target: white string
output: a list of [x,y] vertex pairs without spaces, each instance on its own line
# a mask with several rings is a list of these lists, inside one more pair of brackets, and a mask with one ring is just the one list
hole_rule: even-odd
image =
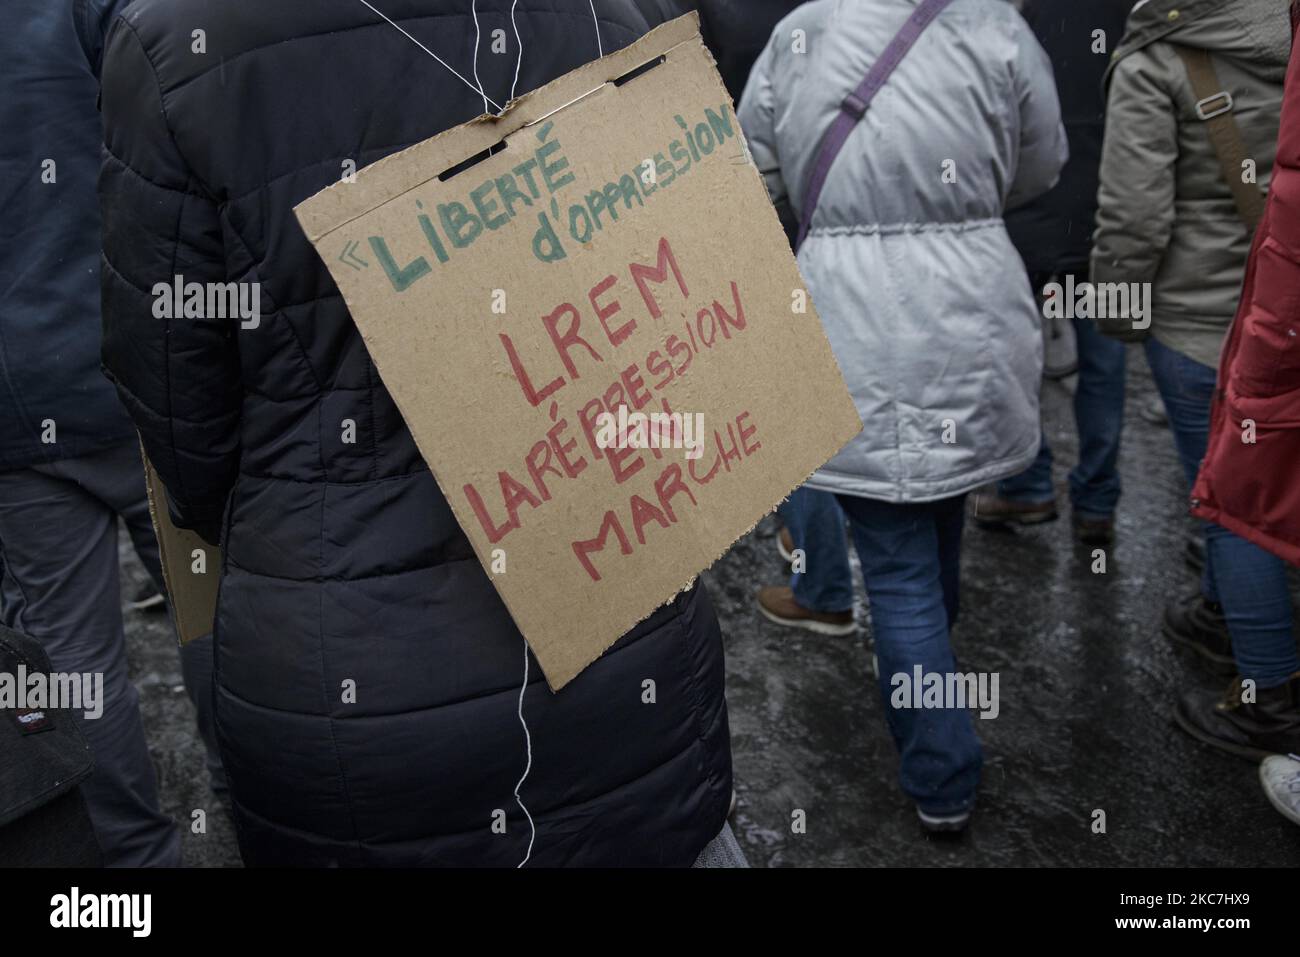
[[595,25],[596,34],[598,49],[598,57],[604,57],[599,24],[594,5],[594,0],[589,0],[589,3],[593,17],[593,21]]
[[531,769],[532,758],[531,749],[531,736],[523,712],[524,693],[528,685],[529,663],[529,652],[526,640],[524,640],[524,675],[518,702],[518,716],[525,733],[527,760],[525,769],[514,790],[514,795],[519,806],[527,818],[530,826],[530,838],[526,854],[522,861],[517,865],[517,869],[523,867],[530,858],[536,834],[535,825],[520,796],[520,790]]
[[[471,10],[475,26],[475,41],[473,59],[474,83],[467,79],[426,46],[366,0],[358,0],[364,5],[405,36],[483,98],[485,112],[490,112],[489,107],[495,107],[501,116],[506,110],[487,95],[478,75],[477,64],[481,33],[476,6],[477,0],[471,1]],[[520,791],[530,772],[532,763],[531,734],[524,716],[523,705],[529,677],[529,648],[524,639],[524,673],[519,695],[517,713],[525,735],[526,753],[526,766],[514,789],[514,796],[530,825],[530,836],[526,853],[516,868],[523,868],[530,859],[536,836],[536,825],[522,799]],[[509,99],[514,100],[522,62],[523,46],[516,19],[517,0],[513,0],[511,8],[511,21],[517,44],[517,60]],[[599,24],[593,0],[589,0],[597,40],[598,56],[604,56]]]
[[[510,13],[512,26],[517,42],[517,54],[516,65],[509,98],[507,104],[514,99],[521,67],[523,47],[515,15],[518,0],[513,0]],[[473,61],[474,77],[485,102],[485,112],[488,112],[486,95],[483,91],[482,83],[477,70],[478,50],[480,42],[480,29],[476,9],[476,0],[472,0],[471,8],[476,30],[475,48]],[[502,108],[496,115],[500,116],[504,114],[506,108]]]
[[515,9],[519,0],[513,0],[511,8],[511,20],[517,43],[517,59],[514,77],[512,83],[510,97],[512,101],[515,97],[515,93],[519,77],[522,58],[522,52],[523,46],[515,18]]
[[418,46],[471,89],[483,96],[487,103],[500,110],[502,108],[484,93],[481,87],[477,86],[453,68],[440,57],[366,0],[358,0],[363,4],[400,32]]
[[[476,31],[473,60],[474,83],[466,78],[440,57],[367,0],[358,0],[364,5],[405,36],[470,88],[479,93],[483,100],[485,114],[495,107],[497,116],[504,115],[506,109],[486,94],[477,70],[478,50],[481,37],[481,32],[476,9],[476,0],[472,0],[471,9]],[[514,100],[521,69],[523,46],[516,19],[517,0],[513,0],[510,13],[512,26],[517,41],[517,59],[508,102]],[[604,56],[600,27],[593,0],[589,0],[597,40],[598,58]]]
[[481,32],[476,10],[476,0],[472,0],[471,8],[475,29],[475,40],[472,63],[474,79],[483,100],[485,114],[490,112],[487,97],[478,74],[477,65]]

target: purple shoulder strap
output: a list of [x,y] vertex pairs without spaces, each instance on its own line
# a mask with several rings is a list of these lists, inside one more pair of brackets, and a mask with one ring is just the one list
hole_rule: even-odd
[[808,233],[812,217],[831,167],[852,131],[866,113],[871,102],[930,23],[950,4],[953,0],[922,0],[899,32],[892,40],[858,86],[841,102],[839,112],[821,142],[806,188],[795,249],[802,245]]

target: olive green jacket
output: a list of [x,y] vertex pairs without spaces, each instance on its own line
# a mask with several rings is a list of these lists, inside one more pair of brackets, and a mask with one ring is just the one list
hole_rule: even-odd
[[1261,192],[1266,191],[1275,155],[1284,78],[1290,51],[1289,15],[1286,0],[1149,0],[1134,8],[1107,75],[1108,105],[1100,173],[1099,208],[1091,265],[1093,283],[1150,283],[1150,333],[1163,344],[1203,364],[1215,367],[1225,334],[1235,312],[1250,246],[1250,234],[1238,211],[1205,127],[1196,112],[1197,99],[1175,44],[1210,51],[1220,83],[1233,97],[1235,115],[1248,156],[1241,175],[1253,176]]

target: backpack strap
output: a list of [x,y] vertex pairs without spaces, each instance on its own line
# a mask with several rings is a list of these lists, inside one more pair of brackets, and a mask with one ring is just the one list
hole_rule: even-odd
[[953,0],[922,0],[858,86],[841,102],[838,115],[822,138],[808,181],[801,213],[796,249],[801,246],[809,231],[811,220],[832,164],[845,144],[851,132],[866,113],[873,99],[930,23],[950,4]]
[[1243,181],[1242,174],[1243,165],[1248,158],[1238,123],[1233,115],[1234,103],[1232,95],[1221,85],[1210,52],[1176,45],[1177,51],[1185,66],[1197,102],[1195,108],[1197,117],[1204,123],[1221,168],[1221,173],[1232,194],[1240,216],[1253,234],[1262,219],[1264,212],[1264,199],[1256,185]]

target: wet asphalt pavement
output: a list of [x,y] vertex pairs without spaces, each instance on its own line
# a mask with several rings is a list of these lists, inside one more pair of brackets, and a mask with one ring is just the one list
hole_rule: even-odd
[[[1223,686],[1160,636],[1160,616],[1166,600],[1195,591],[1197,579],[1181,558],[1187,530],[1186,491],[1167,429],[1146,423],[1137,412],[1154,392],[1141,351],[1131,350],[1118,533],[1104,576],[1091,573],[1092,553],[1070,537],[1065,476],[1077,445],[1067,395],[1055,384],[1044,390],[1044,422],[1056,456],[1055,476],[1062,520],[1028,530],[989,532],[967,525],[962,565],[962,607],[954,641],[960,670],[1000,673],[999,717],[975,722],[986,754],[978,808],[969,833],[957,841],[928,839],[897,783],[897,761],[870,666],[868,617],[861,594],[857,636],[831,639],[771,624],[757,613],[752,597],[758,585],[784,581],[772,519],[766,519],[704,576],[722,622],[727,652],[729,702],[738,808],[731,823],[753,866],[1294,866],[1300,863],[1300,830],[1273,811],[1259,788],[1256,766],[1198,745],[1171,724],[1170,711],[1176,694],[1190,687],[1218,690]],[[197,866],[239,865],[231,822],[207,787],[202,752],[165,616],[127,612],[129,650],[166,810],[183,823],[185,863]],[[128,545],[122,552],[131,585],[144,576]],[[195,808],[207,809],[207,833],[193,834],[188,825]],[[1105,811],[1105,833],[1093,833],[1096,810]],[[797,811],[807,827],[795,834]]]

